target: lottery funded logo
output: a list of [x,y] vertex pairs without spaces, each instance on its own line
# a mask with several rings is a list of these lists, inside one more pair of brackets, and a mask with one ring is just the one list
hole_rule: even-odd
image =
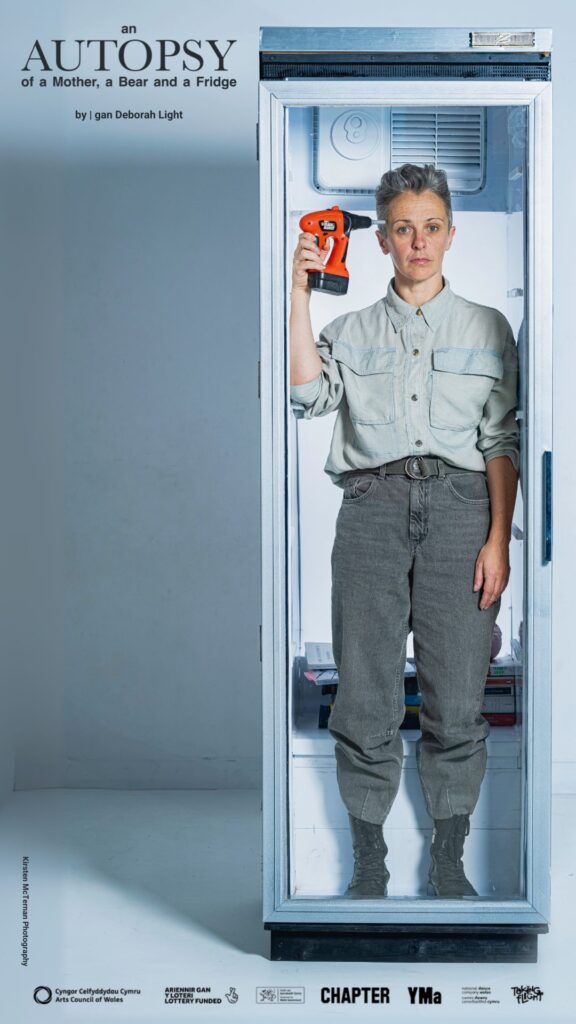
[[224,997],[228,1003],[233,1004],[238,1001],[239,997],[236,987],[230,986],[223,996],[215,994],[211,986],[173,986],[164,988],[164,1004],[169,1005],[221,1005]]

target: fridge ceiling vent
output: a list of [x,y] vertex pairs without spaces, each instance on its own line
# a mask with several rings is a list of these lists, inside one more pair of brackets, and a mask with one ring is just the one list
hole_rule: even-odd
[[420,111],[412,109],[392,110],[391,139],[391,167],[397,167],[407,162],[419,164],[430,163],[446,171],[451,191],[464,193],[475,192],[482,188],[484,175],[484,111],[459,108]]
[[485,109],[463,107],[423,108],[336,107],[316,107],[314,121],[314,185],[318,191],[329,194],[372,194],[384,170],[407,162],[419,164],[431,163],[446,171],[452,194],[468,194],[483,189],[485,174]]

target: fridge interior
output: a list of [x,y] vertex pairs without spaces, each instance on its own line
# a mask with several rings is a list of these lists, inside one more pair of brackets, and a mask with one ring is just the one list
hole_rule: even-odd
[[[444,274],[456,294],[503,311],[512,326],[519,350],[520,376],[518,420],[524,429],[524,344],[526,309],[526,120],[524,107],[321,107],[294,106],[289,109],[286,139],[286,289],[289,296],[291,265],[302,213],[334,206],[376,217],[372,194],[383,171],[406,161],[435,163],[448,171],[457,234],[444,262]],[[352,854],[347,814],[338,792],[333,740],[325,725],[337,682],[330,657],[330,556],[342,493],[323,471],[336,413],[305,421],[287,403],[289,559],[288,712],[288,799],[290,830],[290,891],[293,898],[341,896],[352,874]],[[525,894],[524,831],[525,775],[525,739],[523,641],[525,618],[525,521],[521,481],[514,514],[510,548],[511,574],[498,617],[502,646],[491,662],[484,712],[491,722],[487,770],[466,845],[465,868],[481,899],[519,899]],[[389,896],[407,899],[424,898],[432,824],[425,807],[416,767],[418,693],[412,639],[409,634],[406,667],[407,716],[403,730],[404,758],[401,787],[385,826],[390,873]],[[384,294],[394,269],[378,248],[373,229],[352,232],[347,260],[351,283],[344,297],[315,292],[310,305],[315,336],[336,315],[371,304]]]

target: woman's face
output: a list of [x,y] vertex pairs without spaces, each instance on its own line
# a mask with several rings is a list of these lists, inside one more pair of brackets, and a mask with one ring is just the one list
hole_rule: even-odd
[[450,248],[455,228],[448,228],[448,215],[443,202],[435,193],[428,191],[417,193],[409,191],[397,196],[391,203],[388,210],[386,235],[377,230],[378,241],[383,252],[390,255],[397,275],[405,283],[425,282],[437,275],[441,276],[444,253]]

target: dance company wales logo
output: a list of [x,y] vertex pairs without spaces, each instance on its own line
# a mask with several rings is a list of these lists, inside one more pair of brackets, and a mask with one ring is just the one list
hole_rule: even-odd
[[519,1004],[527,1003],[535,1000],[540,1002],[544,994],[544,992],[537,986],[515,986],[511,988],[513,994]]

